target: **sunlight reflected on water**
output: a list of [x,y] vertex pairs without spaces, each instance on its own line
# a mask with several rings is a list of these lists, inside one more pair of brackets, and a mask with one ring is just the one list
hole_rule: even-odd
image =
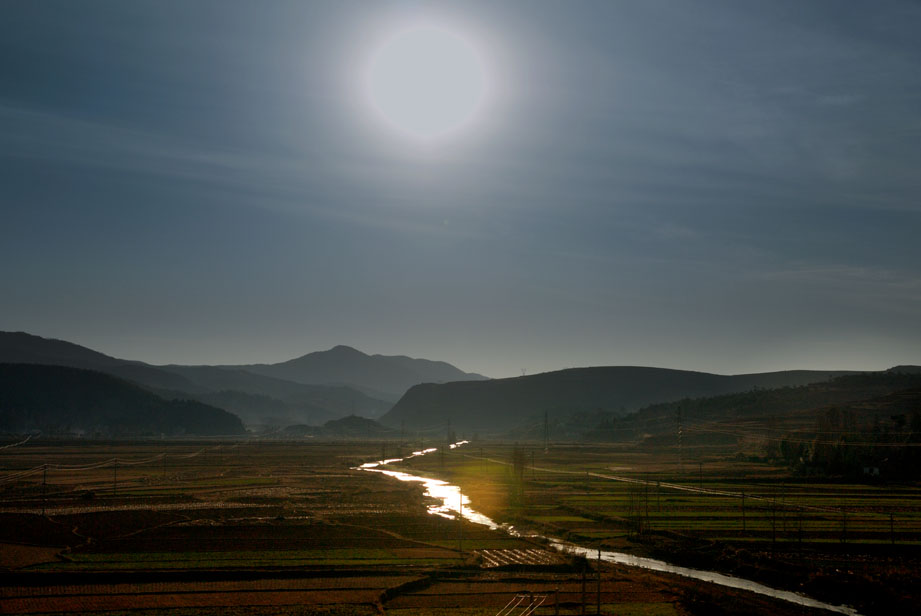
[[[560,551],[595,558],[608,562],[679,575],[735,589],[745,590],[807,607],[821,609],[850,616],[861,616],[855,609],[842,605],[832,605],[789,591],[774,589],[752,581],[710,571],[692,569],[669,564],[663,561],[613,551],[595,550],[553,538],[533,534],[528,536],[549,540],[551,546]],[[401,481],[422,483],[425,487],[425,496],[438,500],[440,504],[428,505],[428,513],[455,520],[459,511],[467,521],[489,527],[493,530],[501,529],[515,536],[522,536],[513,526],[498,524],[490,518],[469,508],[469,500],[461,491],[459,487],[442,480],[414,475],[405,472],[379,468],[388,464],[401,462],[405,458],[396,458],[362,464],[358,469],[385,474]],[[437,451],[436,447],[412,453],[406,459]],[[449,446],[453,449],[468,442],[462,441]]]

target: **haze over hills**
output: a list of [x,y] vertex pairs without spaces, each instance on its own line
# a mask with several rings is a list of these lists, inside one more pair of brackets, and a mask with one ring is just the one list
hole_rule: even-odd
[[353,413],[365,413],[375,417],[392,406],[388,402],[371,398],[356,390],[340,386],[305,385],[236,370],[207,366],[153,366],[140,362],[115,358],[69,342],[44,338],[20,332],[0,332],[0,362],[67,366],[100,371],[129,380],[167,398],[185,398],[216,405],[236,413],[248,423],[278,425],[307,422],[318,423]]
[[257,364],[238,366],[223,366],[227,368],[238,368],[249,372],[305,384],[345,384],[365,391],[376,392],[398,399],[411,387],[420,383],[441,383],[457,381],[488,380],[485,376],[473,373],[466,373],[445,362],[411,358],[403,356],[368,355],[348,346],[340,345],[326,351],[315,352],[284,362],[273,364]]
[[0,364],[0,432],[28,432],[37,430],[50,434],[80,434],[102,436],[219,435],[240,435],[246,432],[238,417],[224,410],[191,400],[166,400],[132,383],[105,373],[62,366],[31,364]]
[[386,425],[418,429],[450,424],[456,429],[475,430],[485,434],[501,433],[511,429],[541,424],[545,412],[553,419],[580,412],[603,410],[620,415],[650,404],[692,397],[700,397],[765,388],[793,386],[822,381],[849,373],[845,371],[789,371],[729,376],[698,372],[644,367],[594,367],[570,369],[527,376],[478,382],[458,382],[443,384],[424,384],[413,387],[380,421]]
[[692,442],[696,434],[712,440],[712,435],[740,436],[740,425],[744,431],[757,426],[777,434],[789,431],[814,429],[818,410],[835,407],[852,409],[860,424],[882,419],[890,420],[889,411],[897,408],[902,413],[921,412],[921,398],[917,395],[921,387],[921,368],[914,366],[898,366],[885,371],[849,374],[825,381],[796,386],[757,390],[654,404],[645,407],[617,422],[621,438],[666,436],[674,440],[674,422],[678,412],[689,429],[684,436],[686,442]]
[[195,399],[227,409],[240,415],[247,423],[256,424],[285,425],[296,423],[318,424],[333,419],[356,413],[370,417],[378,417],[392,406],[392,402],[370,396],[352,387],[337,385],[308,385],[256,374],[239,369],[208,366],[190,366],[170,365],[163,368],[207,389],[193,395]]
[[292,425],[284,429],[282,433],[286,438],[339,439],[394,439],[399,438],[400,434],[398,430],[386,427],[374,420],[353,415],[329,421],[321,426],[302,425]]
[[[830,380],[801,386],[766,389],[650,405],[619,419],[603,413],[587,413],[570,417],[551,426],[551,440],[578,440],[600,442],[634,442],[651,451],[700,451],[700,447],[729,447],[737,449],[736,456],[754,457],[786,465],[795,473],[812,476],[846,476],[866,478],[869,473],[894,478],[915,478],[921,460],[921,369],[915,366],[899,366],[888,370],[845,375]],[[541,439],[540,430],[533,430],[523,439]]]
[[[416,430],[452,425],[455,429],[500,435],[514,429],[524,434],[542,424],[546,412],[552,421],[580,413],[604,413],[618,417],[641,408],[687,398],[697,398],[818,383],[853,372],[843,371],[787,371],[729,376],[700,372],[631,366],[578,368],[527,376],[495,380],[462,371],[448,363],[397,356],[368,355],[343,345],[280,363],[231,366],[157,366],[115,358],[72,343],[25,334],[0,332],[0,362],[57,365],[96,370],[132,381],[168,399],[190,399],[233,412],[250,425],[285,426],[299,424],[318,425],[355,414],[378,419],[385,425]],[[383,397],[396,397],[401,387],[410,387],[394,406]],[[918,367],[906,366],[899,368],[909,373]],[[380,398],[366,394],[378,390]]]
[[[22,332],[0,332],[0,362],[67,366],[100,371],[132,381],[168,398],[188,398],[215,405],[235,413],[251,424],[287,425],[301,423],[317,424],[354,414],[376,417],[387,411],[409,386],[423,382],[437,382],[453,378],[486,378],[479,375],[469,375],[446,363],[405,357],[370,356],[348,347],[338,347],[277,364],[246,366],[191,366],[175,365],[153,366],[143,362],[120,359],[62,340],[48,339]],[[285,373],[300,380],[284,378]]]
[[191,393],[208,390],[179,375],[141,362],[118,359],[73,343],[61,340],[45,338],[22,332],[0,332],[0,363],[18,363],[66,366],[103,371],[149,387],[174,390]]

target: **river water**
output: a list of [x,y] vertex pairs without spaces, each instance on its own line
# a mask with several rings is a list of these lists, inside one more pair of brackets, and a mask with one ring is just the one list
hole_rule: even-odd
[[[609,562],[678,575],[731,588],[748,591],[811,608],[821,609],[850,616],[860,616],[856,610],[848,606],[828,604],[794,592],[775,589],[756,582],[715,572],[676,566],[663,561],[618,552],[593,549],[550,537],[543,537],[558,549]],[[458,514],[468,521],[518,536],[522,534],[512,526],[498,523],[469,507],[469,500],[461,491],[459,487],[442,480],[419,476],[383,467],[437,451],[437,447],[414,452],[405,458],[395,458],[362,464],[358,469],[383,474],[401,481],[422,483],[425,487],[425,495],[439,501],[428,507],[428,513],[452,519]],[[450,445],[451,449],[465,445],[467,440]]]

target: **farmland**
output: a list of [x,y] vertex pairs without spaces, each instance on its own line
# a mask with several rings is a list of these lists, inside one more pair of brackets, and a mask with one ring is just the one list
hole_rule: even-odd
[[[747,593],[613,564],[596,565],[550,550],[546,544],[427,514],[421,486],[354,469],[361,462],[408,452],[393,443],[180,442],[71,443],[36,441],[2,451],[0,482],[0,565],[6,570],[0,592],[0,611],[5,613],[256,614],[494,614],[520,592],[546,597],[537,614],[580,613],[583,600],[607,614],[712,614],[715,607],[754,614],[802,614],[804,609]],[[591,547],[604,547],[724,570],[843,601],[836,593],[849,581],[874,586],[879,606],[911,605],[912,596],[900,596],[900,575],[912,579],[921,531],[921,515],[914,486],[798,484],[769,466],[708,456],[693,464],[615,447],[555,446],[548,450],[476,443],[461,449],[414,458],[401,464],[408,471],[448,478],[462,487],[474,508],[495,518]],[[788,566],[808,556],[813,564],[807,574]],[[745,507],[735,494],[746,492]]]
[[652,453],[630,446],[569,444],[545,448],[534,445],[476,445],[453,457],[410,460],[416,471],[451,478],[472,500],[471,506],[499,520],[588,547],[648,556],[691,567],[717,570],[825,599],[859,606],[868,613],[919,607],[913,584],[921,570],[921,491],[916,484],[885,482],[877,478],[860,483],[793,476],[785,469],[714,447],[680,453],[663,448]]

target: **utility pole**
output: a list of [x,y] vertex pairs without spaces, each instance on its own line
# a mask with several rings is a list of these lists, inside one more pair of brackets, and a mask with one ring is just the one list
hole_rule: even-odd
[[43,465],[42,493],[42,516],[46,515],[45,514],[46,508],[46,483],[47,467],[47,463]]
[[462,544],[463,538],[463,499],[462,492],[459,487],[459,499],[458,522],[458,551],[463,554]]
[[544,424],[543,428],[544,446],[544,453],[548,453],[549,449],[549,426],[548,413],[546,410],[544,413]]
[[847,508],[843,504],[841,508],[842,522],[842,536],[841,540],[842,544],[847,544]]
[[781,491],[781,518],[782,528],[785,538],[787,531],[787,510],[785,502],[786,489],[785,488],[785,482],[782,482]]
[[679,474],[683,474],[683,439],[682,416],[682,407],[679,405],[677,409],[676,420],[676,429],[679,458]]
[[113,470],[113,496],[117,496],[117,472],[118,462],[117,457],[114,461]]
[[[645,475],[644,488],[644,516],[645,520],[644,523],[644,527],[647,531],[649,527],[649,474],[647,471]],[[599,552],[599,559],[600,557],[600,550]]]
[[597,564],[596,568],[597,574],[597,583],[596,606],[596,614],[600,616],[601,612],[601,551],[599,547],[598,549]]
[[776,486],[773,493],[771,505],[772,509],[772,516],[771,520],[772,532],[772,555],[776,548],[776,517],[777,509]]
[[743,533],[746,532],[746,522],[745,499],[745,494],[744,489],[741,494],[741,509],[742,511]]

